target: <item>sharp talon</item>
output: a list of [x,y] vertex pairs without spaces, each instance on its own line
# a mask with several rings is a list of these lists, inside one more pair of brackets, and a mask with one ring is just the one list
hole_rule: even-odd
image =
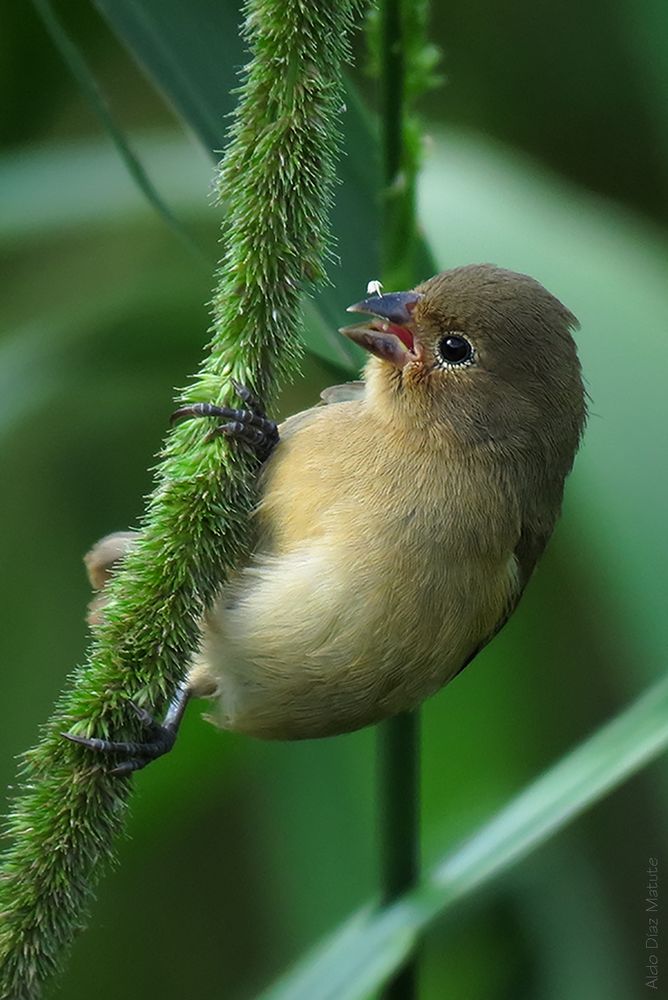
[[222,434],[221,428],[220,424],[207,432],[204,438],[204,443],[210,443]]
[[[64,732],[61,735],[70,741],[99,754],[123,754],[128,758],[108,769],[108,773],[117,776],[124,776],[143,768],[152,761],[169,752],[174,746],[180,717],[164,725],[157,722],[148,712],[131,702],[132,707],[141,723],[150,731],[151,738],[145,741],[112,741],[104,739],[83,737],[75,734]],[[181,698],[188,698],[187,694],[182,693]]]
[[218,416],[225,416],[225,409],[210,403],[193,403],[179,408],[172,413],[170,417],[170,422],[172,425],[186,419],[201,417]]
[[266,417],[266,413],[259,401],[246,386],[231,377],[231,382],[237,394],[249,407],[259,417]]
[[240,409],[203,402],[182,406],[171,415],[170,422],[174,424],[186,419],[209,417],[220,417],[224,422],[219,424],[206,433],[204,440],[209,443],[220,436],[235,438],[254,448],[261,461],[265,461],[278,440],[277,425],[267,417],[259,402],[248,389],[232,378],[231,382],[237,394],[248,409]]
[[60,736],[72,742],[77,743],[81,743],[83,738],[71,733],[67,732],[61,732]]
[[154,760],[169,752],[174,746],[181,721],[192,692],[187,681],[181,681],[168,707],[163,723],[159,722],[147,711],[129,698],[128,703],[140,723],[147,731],[147,737],[138,741],[115,741],[81,736],[68,732],[61,733],[62,737],[85,748],[106,755],[118,755],[120,760],[113,761],[105,769],[109,774],[120,777],[126,776],[145,767]]
[[169,417],[169,422],[170,426],[174,426],[179,422],[182,417],[182,408],[179,408],[171,413]]
[[115,777],[122,777],[127,776],[135,771],[142,769],[149,763],[151,758],[148,758],[144,760],[137,758],[132,758],[116,766],[108,771],[109,774]]
[[107,741],[97,738],[89,738],[70,733],[64,732],[60,734],[69,741],[87,748],[98,752],[107,750],[109,745]]
[[214,429],[218,433],[225,436],[235,436],[242,437],[245,433],[247,425],[243,422],[238,420],[232,420],[224,424],[219,425]]
[[151,714],[131,700],[128,700],[128,704],[141,724],[148,728],[155,727],[157,724]]
[[178,423],[193,416],[192,407],[188,406],[184,406],[179,408],[171,413],[169,420],[170,425],[174,426]]

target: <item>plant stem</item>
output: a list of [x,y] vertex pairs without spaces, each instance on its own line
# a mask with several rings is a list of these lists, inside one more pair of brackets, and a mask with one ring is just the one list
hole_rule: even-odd
[[[383,280],[390,289],[395,290],[411,287],[415,280],[412,250],[415,232],[414,177],[410,174],[406,146],[406,55],[404,6],[412,0],[383,0],[380,7],[380,27],[378,39],[383,192],[382,205],[382,256]],[[388,905],[417,882],[419,875],[419,758],[420,714],[416,711],[387,720],[378,728],[378,784],[380,804],[381,868],[381,893],[383,905]],[[384,1000],[410,1000],[417,996],[418,962],[414,951],[408,961],[388,983],[383,994]]]
[[[404,85],[405,75],[404,52],[402,46],[402,23],[401,14],[402,0],[385,0],[380,7],[380,79],[381,149],[384,187],[388,189],[392,188],[401,169],[404,138]],[[396,263],[396,259],[390,259],[390,266]]]
[[408,288],[415,282],[414,263],[416,235],[414,186],[416,164],[411,159],[407,137],[407,74],[406,55],[409,50],[406,39],[407,9],[413,0],[384,0],[379,11],[378,55],[381,128],[382,212],[381,259],[383,280],[390,289]]
[[[420,776],[419,740],[420,736],[420,714],[418,709],[411,713],[404,713],[386,721],[378,727],[378,779],[380,806],[382,905],[389,905],[412,888],[419,880],[420,800],[419,792]],[[418,969],[416,952],[414,949],[408,960],[388,983],[383,994],[384,1000],[410,1000],[417,996]]]
[[[87,752],[62,740],[61,731],[134,740],[141,736],[127,699],[159,714],[181,680],[198,641],[200,617],[236,564],[246,555],[253,541],[248,516],[253,505],[257,461],[221,440],[206,443],[206,429],[195,420],[169,432],[138,543],[108,587],[109,602],[86,665],[76,673],[72,688],[62,697],[37,747],[24,756],[22,771],[25,785],[7,824],[13,842],[4,857],[0,877],[0,1000],[36,1000],[46,977],[58,968],[76,930],[81,926],[102,861],[108,860],[125,816],[131,781],[112,777]],[[245,28],[251,51],[230,142],[219,173],[218,190],[228,206],[224,232],[224,252],[214,296],[212,341],[197,376],[178,402],[210,401],[227,406],[234,402],[231,377],[245,384],[257,395],[271,403],[281,379],[295,370],[300,351],[299,290],[322,277],[342,97],[341,63],[348,55],[347,39],[356,0],[248,0]]]

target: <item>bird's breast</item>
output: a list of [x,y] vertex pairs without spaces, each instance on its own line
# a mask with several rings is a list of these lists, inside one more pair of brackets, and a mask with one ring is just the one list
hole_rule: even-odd
[[[322,735],[349,730],[414,706],[452,677],[502,618],[517,582],[512,552],[516,530],[512,508],[503,506],[498,485],[468,460],[459,462],[445,449],[421,447],[374,425],[356,403],[326,407],[316,421],[280,444],[267,472],[260,512],[261,544],[254,560],[221,599],[210,645],[222,679],[224,709],[228,725],[262,735],[285,737]],[[327,413],[342,408],[336,419]]]

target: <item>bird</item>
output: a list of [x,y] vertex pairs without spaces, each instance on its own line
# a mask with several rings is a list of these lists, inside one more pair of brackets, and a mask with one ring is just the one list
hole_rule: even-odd
[[[223,587],[202,621],[201,647],[162,724],[134,705],[146,729],[146,743],[125,743],[66,735],[89,748],[126,755],[113,773],[127,774],[172,748],[186,702],[192,696],[215,698],[212,720],[222,728],[266,739],[310,739],[346,733],[414,709],[458,675],[498,633],[515,609],[559,518],[565,480],[572,467],[586,421],[586,397],[574,336],[578,324],[573,314],[534,278],[489,264],[470,264],[441,272],[406,292],[375,292],[348,309],[366,319],[339,331],[369,353],[361,380],[326,389],[320,403],[275,425],[246,386],[235,386],[246,408],[233,409],[200,402],[177,409],[174,419],[214,419],[211,436],[222,434],[255,451],[263,459],[258,481],[257,544],[250,559]],[[87,557],[91,579],[102,587],[108,567],[133,543],[131,534],[119,533],[102,540]],[[104,612],[99,596],[94,604],[94,621]]]

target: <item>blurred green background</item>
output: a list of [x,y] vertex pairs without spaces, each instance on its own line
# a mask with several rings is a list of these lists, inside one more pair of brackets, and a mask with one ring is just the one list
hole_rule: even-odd
[[[427,150],[419,194],[420,219],[439,268],[481,259],[532,273],[581,318],[580,349],[592,403],[588,434],[567,491],[564,518],[519,610],[503,633],[454,684],[426,705],[423,714],[424,859],[427,863],[472,830],[517,790],[650,683],[664,669],[666,645],[665,449],[668,294],[668,8],[658,0],[568,0],[561,4],[472,0],[433,11],[431,36],[442,47],[447,84],[423,101]],[[14,781],[17,754],[29,746],[88,641],[83,621],[88,592],[80,557],[102,533],[136,524],[172,403],[172,391],[196,368],[206,334],[212,269],[191,255],[140,195],[29,3],[3,8],[0,176],[0,240],[4,254],[0,303],[1,607],[0,787]],[[192,705],[177,752],[137,776],[128,839],[119,845],[119,867],[103,879],[91,919],[53,996],[112,998],[250,997],[330,928],[373,896],[377,882],[374,798],[374,732],[306,744],[264,744],[217,732],[200,721],[201,705]],[[662,760],[502,879],[454,911],[429,934],[424,951],[422,998],[478,1000],[628,1000],[644,992],[645,868],[668,841],[667,764]],[[210,205],[211,158],[137,66],[102,14],[115,4],[68,0],[55,5],[109,97],[112,109],[161,193],[213,262],[223,211]],[[378,233],[373,231],[376,164],[354,99],[347,102],[345,179],[335,214],[341,264],[331,269],[334,287],[309,306],[305,378],[283,396],[284,414],[315,400],[322,386],[350,376],[350,360],[333,332],[346,306],[377,272]],[[204,16],[221,7],[235,24],[239,13],[223,0],[164,1],[159,16],[207,38],[216,26]],[[205,86],[220,96],[220,142],[243,49],[230,31]],[[364,102],[374,102],[371,84],[359,68],[351,74]]]

